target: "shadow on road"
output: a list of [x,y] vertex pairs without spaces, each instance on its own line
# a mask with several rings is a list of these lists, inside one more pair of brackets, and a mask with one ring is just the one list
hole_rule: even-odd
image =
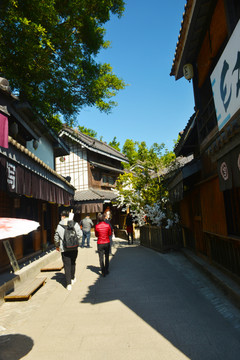
[[87,268],[88,269],[95,273],[99,275],[101,274],[99,266],[96,266],[88,265]]
[[57,281],[59,283],[64,287],[66,287],[66,281],[65,274],[63,273],[58,273],[56,272],[54,276],[53,275],[52,279]]
[[29,337],[25,335],[19,334],[11,334],[7,335],[4,335],[0,336],[0,360],[15,360],[22,359],[25,355],[29,353],[33,347],[34,343],[32,339]]
[[[136,314],[190,359],[202,359],[206,360],[219,359],[233,359],[240,350],[240,343],[235,331],[224,318],[217,313],[213,305],[202,296],[174,265],[167,261],[168,254],[160,254],[140,246],[127,246],[125,241],[118,247],[116,254],[110,261],[110,274],[105,278],[99,277],[95,284],[89,287],[88,295],[81,302],[95,304],[119,300]],[[91,271],[95,271],[95,267],[92,267]]]

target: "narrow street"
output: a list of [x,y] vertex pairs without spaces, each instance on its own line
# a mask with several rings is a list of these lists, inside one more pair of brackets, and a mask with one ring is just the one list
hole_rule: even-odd
[[111,360],[134,360],[180,360],[184,359],[203,360],[238,360],[240,352],[240,311],[232,305],[220,290],[179,252],[172,252],[165,254],[158,253],[137,244],[128,246],[126,241],[116,238],[115,243],[115,256],[110,257],[110,274],[104,278],[100,277],[98,259],[95,239],[91,239],[91,248],[80,249],[77,261],[77,281],[70,292],[65,289],[63,271],[43,273],[47,278],[46,285],[39,289],[28,301],[3,303],[0,307],[0,360],[14,360],[18,359],[37,360]]

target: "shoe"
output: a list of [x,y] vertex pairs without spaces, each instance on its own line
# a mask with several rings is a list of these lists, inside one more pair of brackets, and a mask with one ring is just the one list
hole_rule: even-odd
[[72,285],[76,282],[76,278],[75,278],[71,280],[71,283]]
[[106,275],[110,274],[109,273],[109,271],[106,271]]
[[70,285],[71,284],[67,285],[67,290],[70,291],[72,290],[72,286]]

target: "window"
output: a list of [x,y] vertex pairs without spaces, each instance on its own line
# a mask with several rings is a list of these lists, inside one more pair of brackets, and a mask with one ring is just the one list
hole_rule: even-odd
[[115,183],[115,178],[110,176],[108,179],[108,181],[110,185],[114,185]]
[[112,176],[107,175],[103,175],[102,177],[102,181],[104,184],[113,185],[115,184],[116,178]]
[[104,183],[108,183],[108,177],[105,175],[103,175],[102,178],[102,182]]

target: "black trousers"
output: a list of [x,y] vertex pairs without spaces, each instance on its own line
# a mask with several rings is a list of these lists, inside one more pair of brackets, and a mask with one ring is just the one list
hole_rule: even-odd
[[75,275],[76,263],[76,259],[78,254],[78,250],[73,250],[69,251],[66,251],[61,253],[65,272],[67,286],[71,284],[71,280],[74,279]]
[[100,266],[102,274],[104,275],[108,272],[109,264],[109,257],[110,247],[110,243],[106,243],[104,244],[98,244],[98,250]]

